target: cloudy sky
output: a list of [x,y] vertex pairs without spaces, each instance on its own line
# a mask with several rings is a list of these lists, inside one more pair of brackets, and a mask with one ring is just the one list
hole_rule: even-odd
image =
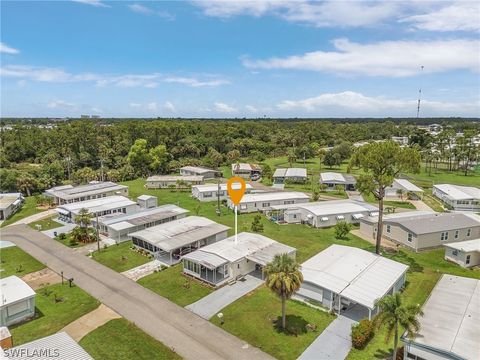
[[78,0],[74,1],[1,1],[1,116],[78,116],[82,114],[119,117],[376,117],[415,116],[419,86],[423,89],[421,116],[480,116],[480,1],[220,1],[164,1],[148,2]]

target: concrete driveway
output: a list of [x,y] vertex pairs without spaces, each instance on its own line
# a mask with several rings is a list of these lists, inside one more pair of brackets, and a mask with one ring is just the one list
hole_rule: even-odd
[[227,306],[248,293],[252,291],[261,285],[263,281],[251,275],[246,275],[244,281],[238,281],[232,285],[227,285],[217,290],[196,302],[186,306],[187,309],[203,318],[208,320]]
[[51,238],[53,238],[55,237],[55,233],[59,234],[64,233],[66,234],[73,230],[77,225],[73,223],[70,223],[59,227],[43,231],[41,232]]
[[183,358],[199,360],[233,359],[237,360],[272,359],[269,355],[239,339],[198,316],[158,295],[135,282],[62,244],[24,225],[17,225],[0,229],[0,238],[12,242],[56,272],[64,271],[65,276],[74,278],[74,283],[122,316],[135,324],[146,333],[175,351]]
[[351,349],[351,327],[356,321],[347,317],[340,315],[325,329],[303,353],[298,359],[301,360],[317,360],[321,359],[344,360],[350,351]]

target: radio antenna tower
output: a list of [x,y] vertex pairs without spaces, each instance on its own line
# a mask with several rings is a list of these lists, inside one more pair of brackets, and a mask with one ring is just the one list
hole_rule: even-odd
[[[416,118],[418,121],[419,116],[421,100],[422,90],[422,84],[420,81],[419,93],[417,107],[417,111]],[[424,66],[422,64],[421,69],[421,76],[423,73]]]

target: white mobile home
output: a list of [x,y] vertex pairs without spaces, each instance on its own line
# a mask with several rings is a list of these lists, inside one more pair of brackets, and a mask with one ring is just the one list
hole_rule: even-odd
[[[383,219],[383,236],[390,241],[406,246],[416,251],[437,248],[449,243],[474,239],[480,237],[480,221],[470,214],[458,213],[437,213],[425,211],[411,211],[407,212],[386,215]],[[360,220],[360,231],[366,235],[375,239],[377,230],[378,217],[367,217]]]
[[471,240],[454,243],[445,244],[445,259],[456,263],[463,267],[470,268],[468,267],[480,266],[480,238]]
[[[217,199],[224,200],[228,198],[227,188],[227,184],[206,184],[204,185],[198,185],[192,186],[192,196],[200,201],[204,202],[213,201],[217,201]],[[250,184],[246,184],[245,194],[251,193],[252,187]],[[233,189],[239,189],[241,184],[235,183],[231,185]]]
[[480,211],[480,189],[475,187],[467,186],[462,186],[447,184],[440,184],[432,186],[432,194],[441,200],[446,204],[455,210],[468,211]]
[[235,235],[212,244],[190,253],[182,257],[183,263],[184,273],[193,276],[214,286],[221,286],[230,280],[238,278],[255,271],[261,272],[262,268],[267,264],[272,261],[275,255],[286,254],[294,258],[296,253],[296,249],[280,243],[262,235],[253,233],[243,232],[238,234],[238,242],[235,241]]
[[[131,214],[116,214],[106,215],[98,218],[98,227],[100,233],[118,242],[126,241],[131,239],[129,234],[151,227],[183,218],[186,216],[189,211],[174,205],[163,205],[163,206],[145,209]],[[95,217],[92,222],[93,226],[97,226]]]
[[[283,205],[305,203],[309,201],[309,196],[300,192],[266,192],[262,193],[253,193],[244,195],[238,206],[238,213],[246,213],[270,210],[272,206],[279,205]],[[227,198],[228,206],[233,209],[234,205],[230,198]]]
[[0,220],[4,220],[8,218],[21,208],[21,207],[24,202],[24,198],[21,193],[2,193],[0,196]]
[[324,172],[320,173],[320,177],[319,184],[325,184],[329,190],[335,190],[336,186],[339,185],[343,186],[345,190],[352,191],[350,190],[355,190],[356,181],[355,177],[349,174],[345,174],[333,172]]
[[119,196],[109,196],[101,198],[61,205],[56,208],[60,219],[69,222],[74,222],[76,217],[82,209],[87,209],[92,217],[114,214],[130,214],[138,211],[139,207],[137,203],[123,196]]
[[187,186],[191,186],[201,184],[203,184],[204,180],[203,176],[189,175],[157,175],[148,177],[145,186],[148,189],[156,189],[174,187],[181,188]]
[[307,181],[307,169],[303,168],[279,168],[274,171],[273,177],[273,182],[276,184],[281,184],[285,183],[285,181],[297,183],[303,183]]
[[480,280],[444,274],[436,285],[423,307],[423,316],[419,317],[420,329],[413,339],[408,338],[405,333],[401,339],[404,343],[404,360],[418,359],[447,360],[478,360],[480,352]]
[[111,182],[105,182],[93,181],[88,184],[77,186],[67,185],[59,186],[46,190],[44,194],[53,198],[56,204],[60,205],[101,198],[108,197],[106,196],[120,195],[124,196],[128,195],[128,186],[118,184]]
[[326,249],[308,260],[302,264],[301,270],[304,277],[304,281],[297,295],[307,300],[318,301],[331,310],[335,310],[339,315],[343,311],[349,310],[356,306],[363,316],[370,318],[378,312],[376,304],[377,300],[400,291],[404,285],[408,266],[364,250],[353,247],[338,245],[332,245]]
[[0,305],[0,326],[9,326],[26,320],[33,317],[35,314],[35,291],[26,283],[17,276],[10,276],[5,278],[0,279],[0,285],[2,301]]
[[244,163],[237,163],[231,165],[232,176],[236,176],[247,179],[250,179],[255,176],[259,176],[262,174],[262,170],[260,166],[256,164]]
[[349,223],[359,223],[360,219],[370,216],[374,216],[378,214],[378,207],[361,201],[345,199],[347,200],[338,200],[315,202],[311,202],[289,205],[280,205],[272,206],[269,215],[271,219],[280,223],[298,223],[307,224],[314,227],[320,228],[333,226],[342,221]]
[[209,244],[225,239],[229,228],[203,217],[194,216],[190,216],[159,225],[147,228],[143,230],[129,234],[135,246],[140,249],[146,250],[158,260],[163,262],[168,265],[171,265],[179,262],[181,256]]
[[416,198],[421,198],[424,191],[409,181],[405,179],[394,179],[392,186],[386,188],[385,193],[386,191],[386,196],[396,197],[399,190],[403,191],[404,195],[402,195],[406,198],[408,194],[412,195]]
[[193,166],[186,166],[181,168],[180,169],[180,174],[183,176],[201,176],[205,179],[213,179],[216,177],[222,176],[220,172],[216,170],[206,168]]

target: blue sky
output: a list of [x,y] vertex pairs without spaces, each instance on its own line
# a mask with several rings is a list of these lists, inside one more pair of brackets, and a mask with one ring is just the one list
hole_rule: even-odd
[[480,3],[472,1],[293,1],[121,1],[79,0],[75,1],[1,1],[1,116],[77,116],[81,114],[120,117],[377,117],[415,116],[418,87],[423,88],[421,116],[480,116]]

